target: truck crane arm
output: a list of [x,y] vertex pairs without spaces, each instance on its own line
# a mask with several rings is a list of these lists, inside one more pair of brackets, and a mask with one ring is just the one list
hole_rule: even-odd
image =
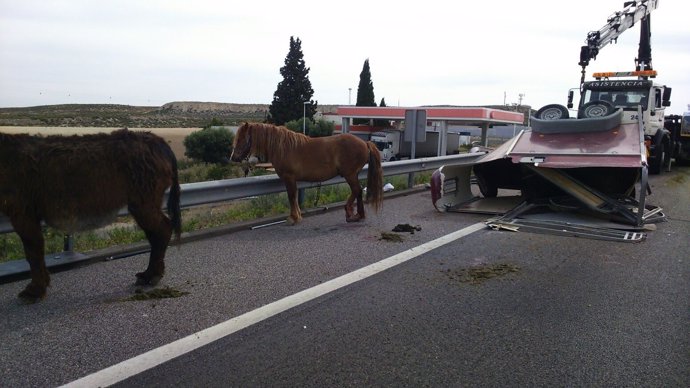
[[610,43],[615,42],[620,35],[640,20],[642,24],[640,35],[640,44],[638,54],[638,58],[636,58],[637,70],[652,70],[651,66],[650,21],[650,14],[658,5],[658,0],[641,0],[637,1],[628,1],[624,2],[624,10],[616,12],[607,19],[607,23],[597,31],[590,31],[587,35],[586,42],[587,44],[581,47],[579,66],[582,66],[582,76],[581,85],[584,80],[585,69],[589,64],[590,60],[595,60],[600,50]]

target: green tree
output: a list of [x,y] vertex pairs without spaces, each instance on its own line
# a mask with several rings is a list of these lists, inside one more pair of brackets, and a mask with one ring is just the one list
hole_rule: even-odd
[[189,158],[207,163],[223,163],[227,162],[232,149],[232,144],[234,139],[234,135],[228,128],[222,127],[213,127],[209,126],[199,131],[193,132],[184,139],[183,143],[185,147],[185,155]]
[[[371,74],[370,70],[369,59],[367,58],[364,62],[363,68],[360,74],[360,78],[357,93],[356,106],[366,106],[375,107],[377,106],[375,100],[373,83],[371,79]],[[355,124],[363,124],[368,123],[368,119],[356,119],[352,121]]]
[[269,114],[266,120],[277,125],[284,125],[287,121],[296,120],[304,116],[311,119],[315,114],[317,106],[317,102],[312,100],[314,92],[311,85],[308,75],[310,70],[305,64],[301,47],[301,39],[290,37],[290,48],[285,60],[284,65],[280,70],[283,80],[278,85],[274,95],[272,103],[269,108]]

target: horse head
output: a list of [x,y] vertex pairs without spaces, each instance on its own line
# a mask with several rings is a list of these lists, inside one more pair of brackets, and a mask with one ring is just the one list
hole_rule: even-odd
[[233,148],[230,159],[234,162],[240,162],[248,158],[251,150],[251,140],[250,125],[249,123],[245,123],[238,129],[234,139]]

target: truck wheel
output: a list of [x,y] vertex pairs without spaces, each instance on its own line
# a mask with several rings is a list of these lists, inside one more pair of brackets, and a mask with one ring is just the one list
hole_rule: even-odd
[[666,153],[666,142],[662,140],[656,148],[655,157],[650,161],[649,166],[649,174],[660,174],[663,168],[664,162],[667,158]]
[[549,104],[541,108],[536,112],[535,117],[542,120],[552,120],[565,119],[569,118],[569,114],[568,110],[565,106],[558,104]]
[[609,115],[613,113],[615,109],[613,105],[607,101],[599,100],[595,100],[587,103],[582,107],[578,113],[578,118],[593,118],[604,117]]

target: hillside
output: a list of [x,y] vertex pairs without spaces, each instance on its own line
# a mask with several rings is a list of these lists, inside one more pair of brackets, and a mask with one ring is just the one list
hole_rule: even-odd
[[[0,108],[0,126],[36,126],[59,127],[116,127],[161,128],[177,127],[188,128],[205,126],[214,118],[218,119],[227,124],[232,125],[238,124],[244,121],[263,121],[268,113],[269,104],[244,104],[205,102],[171,102],[159,107],[153,106],[139,106],[104,104],[77,104],[55,105],[15,108]],[[332,106],[319,106],[319,110],[335,109]]]
[[[15,108],[0,108],[0,126],[70,127],[121,127],[144,128],[197,128],[206,126],[214,117],[228,125],[238,125],[245,121],[263,121],[268,113],[269,104],[247,104],[179,101],[167,103],[162,106],[139,106],[104,104],[77,104],[55,105]],[[327,113],[336,111],[337,105],[319,105],[316,110]],[[520,106],[519,111],[526,114],[525,119],[531,112],[530,106]],[[515,109],[515,107],[498,106],[485,106],[497,109]]]

